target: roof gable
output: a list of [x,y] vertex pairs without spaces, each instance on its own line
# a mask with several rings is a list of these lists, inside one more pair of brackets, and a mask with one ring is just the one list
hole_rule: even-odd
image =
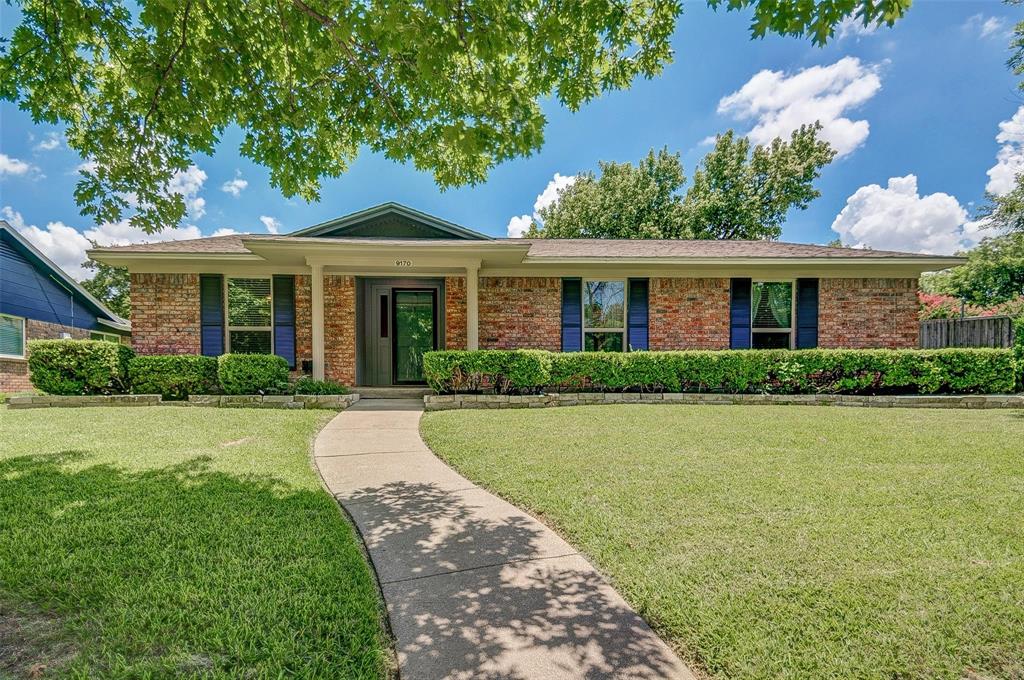
[[288,234],[294,236],[336,238],[438,239],[491,240],[489,236],[393,202],[383,204]]
[[3,294],[0,298],[0,308],[6,313],[27,318],[83,328],[96,328],[86,319],[92,319],[99,323],[125,332],[131,328],[129,322],[115,314],[48,258],[5,221],[0,220],[0,255],[4,266],[0,266]]

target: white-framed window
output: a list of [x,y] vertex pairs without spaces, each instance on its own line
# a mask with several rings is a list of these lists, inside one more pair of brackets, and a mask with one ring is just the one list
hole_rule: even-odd
[[107,342],[118,343],[122,342],[119,335],[97,331],[90,331],[90,340],[106,341]]
[[795,280],[753,280],[751,292],[751,348],[756,349],[790,349],[794,346],[795,312]]
[[248,277],[244,278],[228,278],[225,288],[225,306],[227,318],[227,352],[232,353],[267,354],[273,353],[272,312],[273,307],[272,292],[272,279],[268,277]]
[[626,323],[627,283],[625,279],[584,279],[582,289],[583,329],[583,350],[588,351],[601,351],[618,352],[625,351],[627,346],[626,333]]
[[26,326],[24,318],[11,315],[0,314],[0,358],[19,359],[25,359],[26,333]]

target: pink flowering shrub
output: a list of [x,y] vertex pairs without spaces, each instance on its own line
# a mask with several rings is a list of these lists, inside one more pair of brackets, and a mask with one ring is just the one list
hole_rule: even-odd
[[[920,304],[919,319],[928,319],[957,318],[961,315],[961,301],[953,296],[935,293],[929,293],[918,291],[918,297]],[[978,317],[1004,315],[1014,318],[1024,318],[1024,295],[1014,299],[1000,304],[987,307],[969,304],[964,309],[964,314],[969,317]]]

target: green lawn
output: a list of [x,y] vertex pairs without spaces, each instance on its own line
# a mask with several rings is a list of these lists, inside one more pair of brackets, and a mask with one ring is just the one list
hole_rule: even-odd
[[426,414],[421,428],[431,448],[463,473],[542,518],[583,551],[610,577],[618,589],[690,663],[714,676],[726,678],[783,678],[1024,677],[1024,413],[1006,411],[851,409],[835,407],[622,405],[533,410],[452,411]]
[[392,653],[382,624],[383,608],[356,534],[310,467],[310,442],[333,412],[156,407],[10,410],[0,407],[0,675],[103,677],[310,677],[381,678],[390,674]]

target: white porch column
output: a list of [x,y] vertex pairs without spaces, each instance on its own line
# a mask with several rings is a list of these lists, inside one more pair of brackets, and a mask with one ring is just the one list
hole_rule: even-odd
[[324,309],[323,264],[311,264],[311,300],[312,308],[311,312],[312,324],[311,332],[312,346],[312,361],[313,379],[323,380],[325,376],[324,325]]
[[476,351],[479,347],[478,295],[478,282],[479,266],[466,266],[466,311],[467,333],[467,349]]

